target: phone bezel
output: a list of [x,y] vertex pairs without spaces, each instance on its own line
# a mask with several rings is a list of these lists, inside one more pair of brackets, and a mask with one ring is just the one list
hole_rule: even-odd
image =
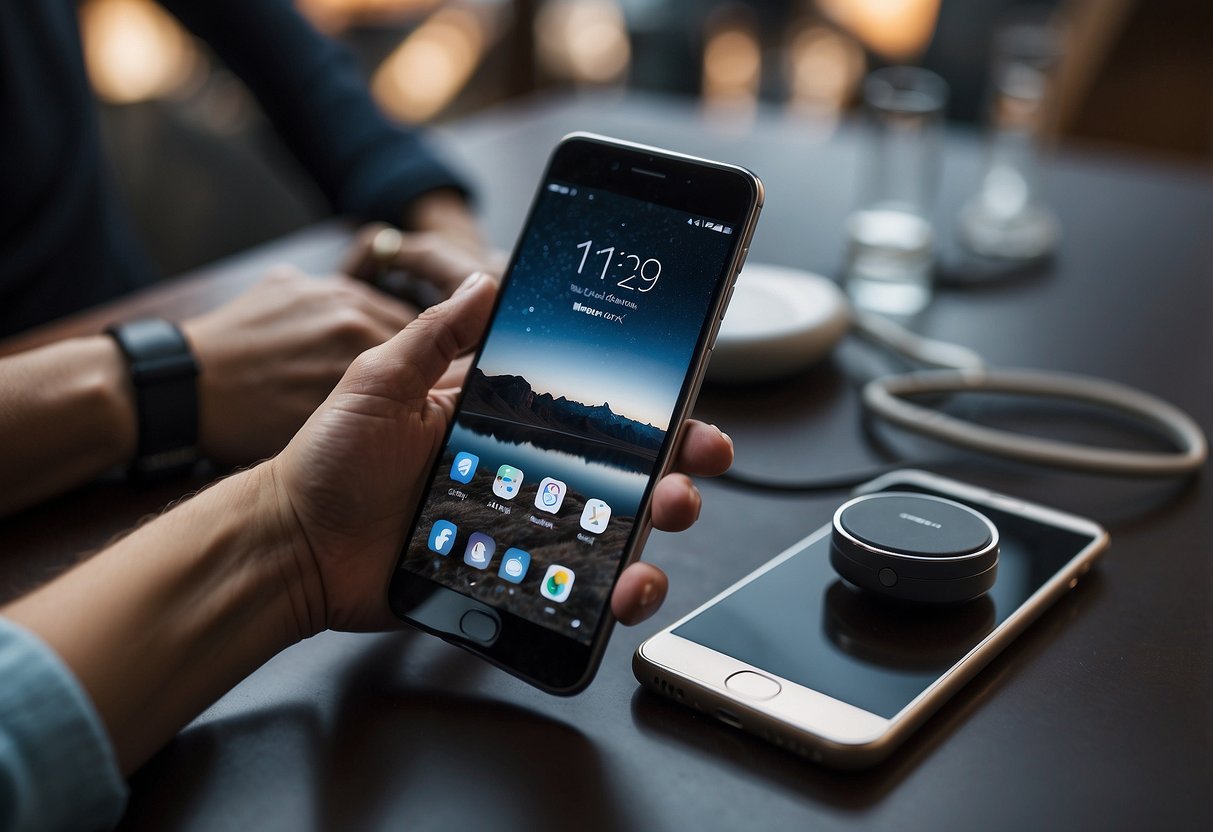
[[[734,244],[719,278],[686,375],[654,473],[647,484],[635,522],[611,585],[638,556],[651,529],[650,505],[654,484],[668,472],[681,440],[681,426],[689,414],[702,383],[712,345],[753,235],[765,194],[760,179],[744,168],[587,133],[567,135],[556,147],[539,182],[503,278],[508,281],[546,183],[551,181],[603,190],[730,223],[734,226]],[[409,543],[416,534],[423,508],[420,504],[410,523],[387,590],[389,607],[398,618],[470,651],[547,692],[559,695],[574,695],[590,683],[601,659],[614,624],[608,600],[589,645],[513,614],[499,610],[400,566]],[[490,643],[481,643],[468,638],[454,622],[473,609],[496,618],[499,632]],[[426,477],[427,484],[439,475],[443,457],[440,450]],[[490,329],[497,316],[504,292],[500,292],[490,318]],[[453,419],[439,448],[446,448],[455,423]],[[440,614],[423,614],[424,608],[441,609]],[[483,339],[473,362],[479,363]]]
[[[633,667],[637,679],[647,687],[691,705],[821,763],[844,769],[866,768],[881,761],[910,734],[1083,576],[1108,546],[1108,532],[1090,520],[918,470],[908,469],[887,474],[862,485],[855,494],[868,494],[895,486],[917,486],[1088,536],[1091,540],[1001,623],[891,718],[880,716],[674,634],[675,629],[829,534],[832,526],[827,523],[727,589],[642,643],[634,654]],[[778,680],[782,692],[765,703],[741,698],[724,686],[724,680],[738,670],[750,670]]]

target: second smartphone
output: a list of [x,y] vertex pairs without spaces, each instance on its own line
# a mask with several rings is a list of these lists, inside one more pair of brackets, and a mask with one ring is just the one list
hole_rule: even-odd
[[389,586],[389,605],[400,618],[468,649],[550,693],[575,694],[592,679],[612,627],[610,594],[623,568],[638,557],[650,527],[650,502],[654,484],[670,468],[681,426],[694,403],[729,296],[744,261],[763,199],[762,183],[746,169],[587,134],[573,134],[560,143],[548,164],[506,274],[486,336],[463,387],[463,394]]
[[[879,597],[845,583],[831,568],[829,523],[676,623],[642,643],[633,658],[636,678],[649,688],[813,760],[839,768],[863,768],[883,760],[952,695],[1085,574],[1108,545],[1108,534],[1093,521],[920,471],[906,470],[887,474],[858,489],[861,494],[895,491],[940,497],[966,505],[987,517],[998,530],[1001,547],[997,579],[988,593],[958,605],[915,605]],[[902,514],[900,522],[917,523],[923,519]]]

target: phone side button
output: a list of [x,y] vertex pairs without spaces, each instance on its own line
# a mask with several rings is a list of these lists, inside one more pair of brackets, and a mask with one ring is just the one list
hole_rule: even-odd
[[725,686],[731,691],[747,698],[757,700],[766,700],[772,698],[781,692],[781,686],[777,681],[761,674],[751,671],[739,671],[729,676],[725,681]]
[[488,613],[477,610],[470,610],[461,617],[459,624],[461,632],[474,641],[487,644],[491,643],[496,639],[499,629],[498,619]]

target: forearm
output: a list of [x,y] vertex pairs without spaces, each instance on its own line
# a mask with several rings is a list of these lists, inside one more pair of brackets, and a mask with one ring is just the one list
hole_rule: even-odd
[[0,498],[0,515],[10,513],[90,480],[106,470],[129,461],[135,453],[137,429],[132,390],[125,361],[113,340],[106,335],[68,340],[0,360]]
[[110,735],[123,771],[129,774],[207,706],[278,651],[318,629],[316,587],[305,585],[287,533],[268,464],[221,482],[130,535],[78,567],[1,612],[38,635],[60,655],[87,690]]

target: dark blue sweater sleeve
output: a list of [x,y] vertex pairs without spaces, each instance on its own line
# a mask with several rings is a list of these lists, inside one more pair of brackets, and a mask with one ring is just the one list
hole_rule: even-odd
[[365,219],[399,223],[408,203],[426,191],[449,187],[468,194],[468,186],[438,158],[419,132],[389,123],[375,105],[352,56],[344,47],[320,35],[293,7],[290,0],[161,0],[162,4],[208,45],[252,90],[282,138],[319,185],[336,211]]

